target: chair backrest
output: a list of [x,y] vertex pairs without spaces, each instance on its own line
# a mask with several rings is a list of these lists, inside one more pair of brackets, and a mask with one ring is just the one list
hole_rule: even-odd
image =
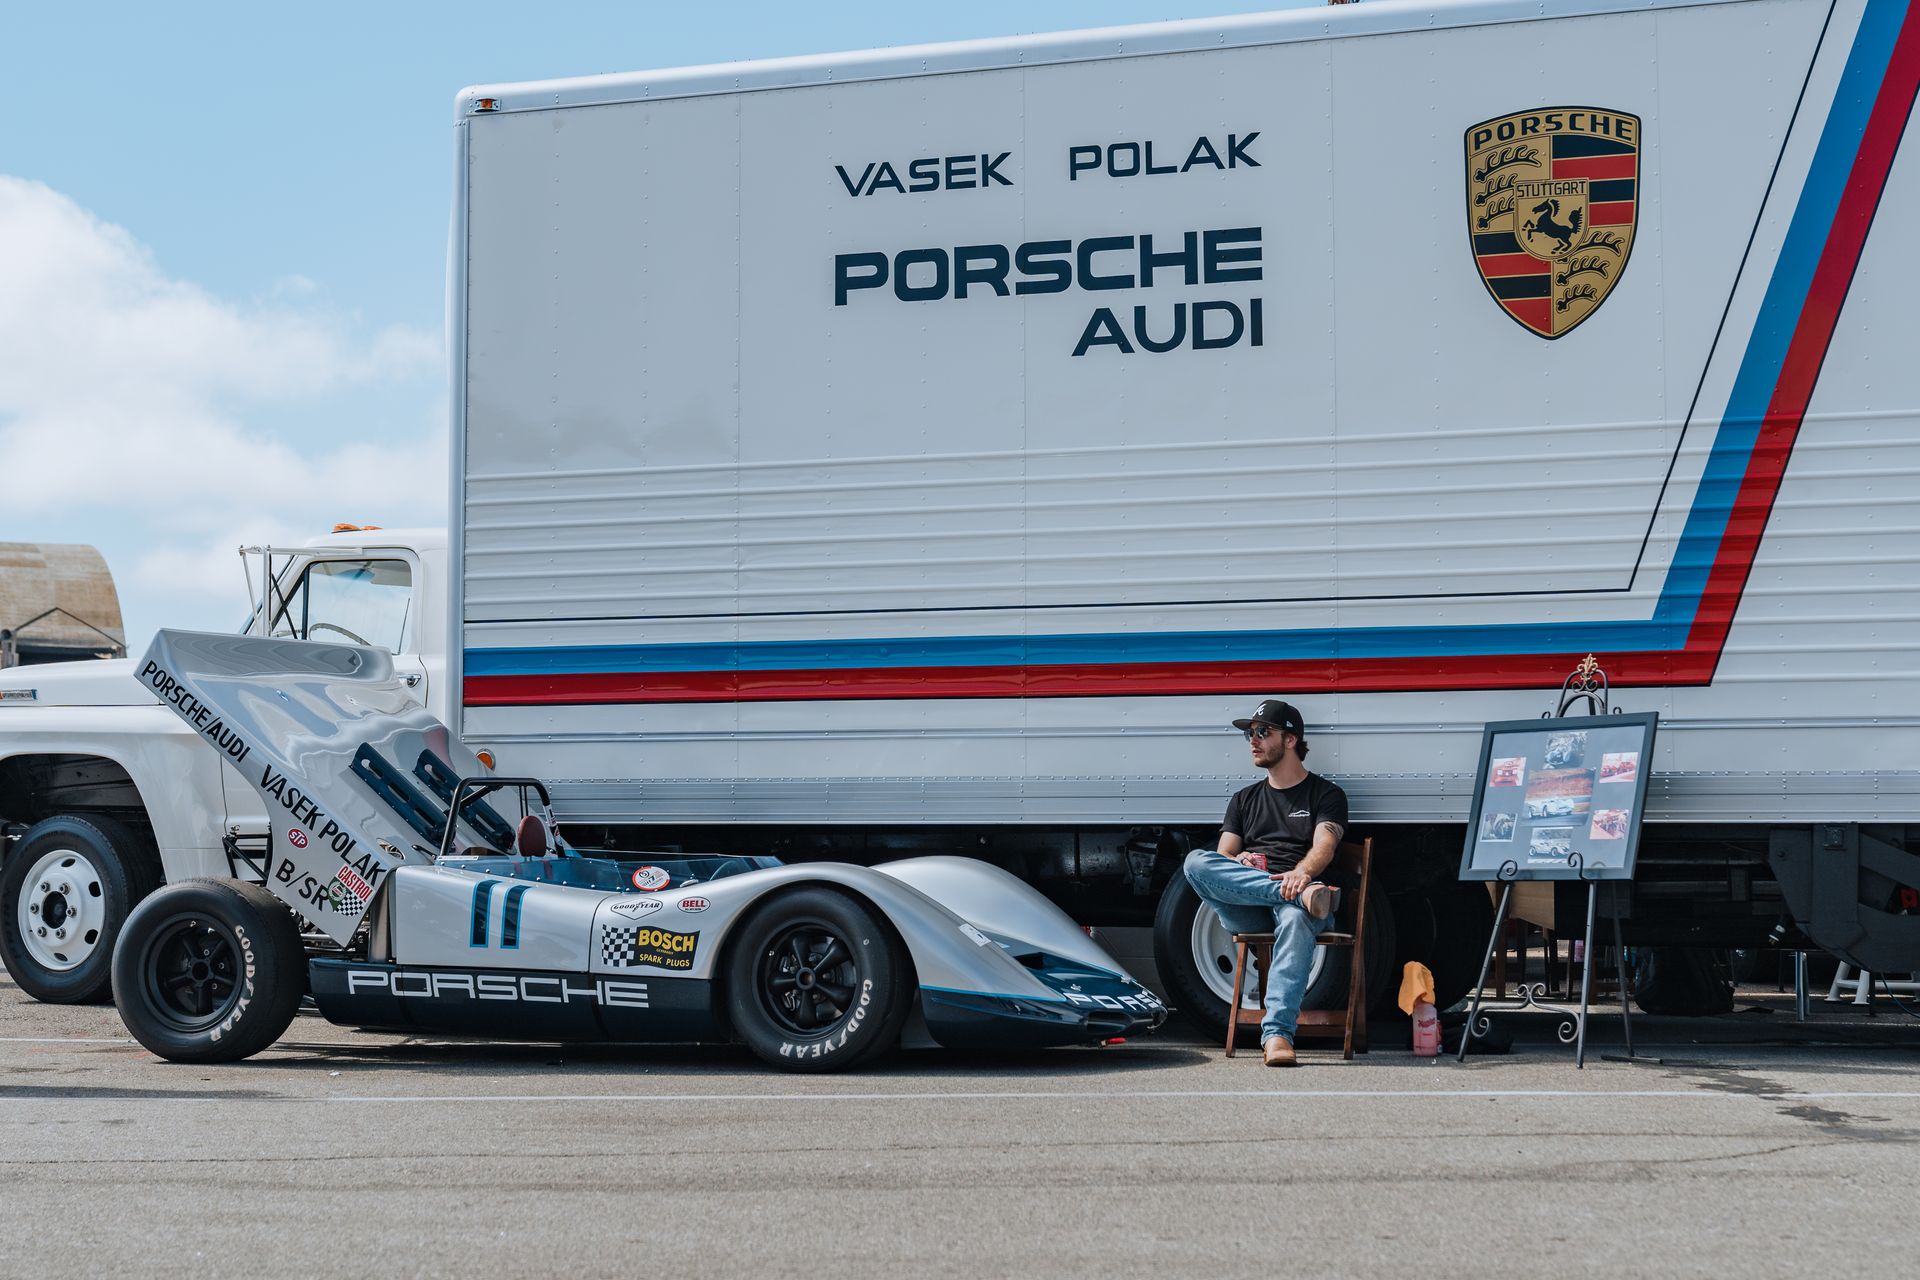
[[1342,843],[1338,848],[1331,865],[1331,869],[1352,880],[1356,886],[1362,883],[1370,871],[1371,851],[1371,837],[1361,841]]
[[1337,850],[1330,869],[1354,887],[1354,931],[1357,945],[1364,937],[1370,880],[1372,849],[1372,839],[1369,837],[1360,841],[1342,843]]

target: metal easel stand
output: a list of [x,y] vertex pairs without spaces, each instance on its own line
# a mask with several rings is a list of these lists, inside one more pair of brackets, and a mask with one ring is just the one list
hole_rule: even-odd
[[[1586,1030],[1591,1001],[1599,881],[1587,874],[1578,852],[1570,855],[1569,865],[1588,886],[1588,895],[1580,998],[1576,1008],[1546,1002],[1546,983],[1519,984],[1515,1003],[1501,1007],[1500,1012],[1544,1011],[1560,1015],[1557,1037],[1562,1044],[1574,1044],[1576,1068],[1583,1068],[1586,1050]],[[1491,1029],[1491,1019],[1483,997],[1494,954],[1501,943],[1510,904],[1512,886],[1518,874],[1518,865],[1510,860],[1501,866],[1498,876],[1502,889],[1493,927],[1483,959],[1482,968],[1463,1030],[1457,1061],[1463,1062],[1474,1039],[1485,1037]],[[1635,1057],[1632,1046],[1630,998],[1618,917],[1613,920],[1614,944],[1627,1060]]]
[[[1568,856],[1568,866],[1588,887],[1580,999],[1576,1010],[1544,1002],[1546,983],[1519,984],[1518,1003],[1501,1011],[1518,1012],[1534,1009],[1560,1014],[1562,1020],[1556,1032],[1561,1043],[1574,1045],[1576,1069],[1584,1069],[1587,1022],[1590,1009],[1599,882],[1598,875],[1590,876],[1578,851]],[[1496,874],[1502,890],[1478,983],[1462,1034],[1457,1061],[1464,1062],[1473,1039],[1487,1036],[1492,1022],[1483,1007],[1485,989],[1495,951],[1501,945],[1513,885],[1519,874],[1518,864],[1507,859]],[[1556,711],[1543,714],[1543,719],[1564,717],[1571,706],[1584,699],[1593,715],[1610,715],[1608,679],[1591,654],[1565,679]],[[1618,914],[1613,915],[1612,924],[1625,1047],[1625,1055],[1608,1055],[1609,1060],[1654,1061],[1634,1055],[1631,1032],[1630,994]]]

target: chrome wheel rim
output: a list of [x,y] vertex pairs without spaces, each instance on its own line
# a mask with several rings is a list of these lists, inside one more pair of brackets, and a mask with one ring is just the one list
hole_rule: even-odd
[[[1203,900],[1195,914],[1190,932],[1190,943],[1193,961],[1202,981],[1223,1006],[1230,1003],[1233,985],[1234,951],[1231,932],[1222,924],[1217,914]],[[1257,988],[1251,973],[1244,984],[1241,1008],[1254,1009],[1262,1006],[1253,993]],[[1325,949],[1315,946],[1307,984],[1310,988],[1319,975],[1325,960]],[[1249,965],[1254,963],[1250,954]]]
[[71,971],[86,963],[100,946],[105,934],[107,904],[101,874],[84,853],[74,848],[52,849],[34,862],[25,877],[17,908],[17,922],[28,956],[44,969],[56,972]]

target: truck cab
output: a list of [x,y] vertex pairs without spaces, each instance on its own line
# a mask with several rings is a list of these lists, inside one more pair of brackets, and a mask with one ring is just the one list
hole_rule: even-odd
[[[255,793],[212,746],[141,685],[134,658],[46,664],[0,671],[0,959],[21,989],[40,1000],[71,1003],[98,999],[107,992],[112,944],[131,907],[160,884],[194,876],[232,876],[265,841],[268,821]],[[345,526],[295,546],[243,548],[250,608],[241,633],[367,644],[387,649],[422,704],[446,716],[446,534],[438,529],[385,530]]]

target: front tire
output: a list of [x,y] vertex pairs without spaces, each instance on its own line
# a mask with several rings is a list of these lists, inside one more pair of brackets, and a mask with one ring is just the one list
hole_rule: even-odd
[[911,1007],[914,981],[911,963],[892,929],[865,904],[833,889],[807,889],[788,894],[776,892],[737,927],[725,966],[727,1007],[734,1032],[759,1059],[782,1070],[823,1073],[855,1066],[894,1047]]
[[36,1000],[51,1003],[87,1003],[109,995],[115,940],[135,905],[153,890],[158,880],[157,862],[148,845],[129,828],[113,819],[97,816],[64,815],[43,820],[29,829],[0,871],[0,958],[19,987]]
[[146,1048],[166,1060],[190,1063],[234,1062],[249,1057],[274,1043],[291,1023],[306,989],[306,951],[291,911],[261,887],[239,881],[195,879],[169,886],[148,897],[127,921],[113,954],[113,978],[119,1012],[130,1033]]

